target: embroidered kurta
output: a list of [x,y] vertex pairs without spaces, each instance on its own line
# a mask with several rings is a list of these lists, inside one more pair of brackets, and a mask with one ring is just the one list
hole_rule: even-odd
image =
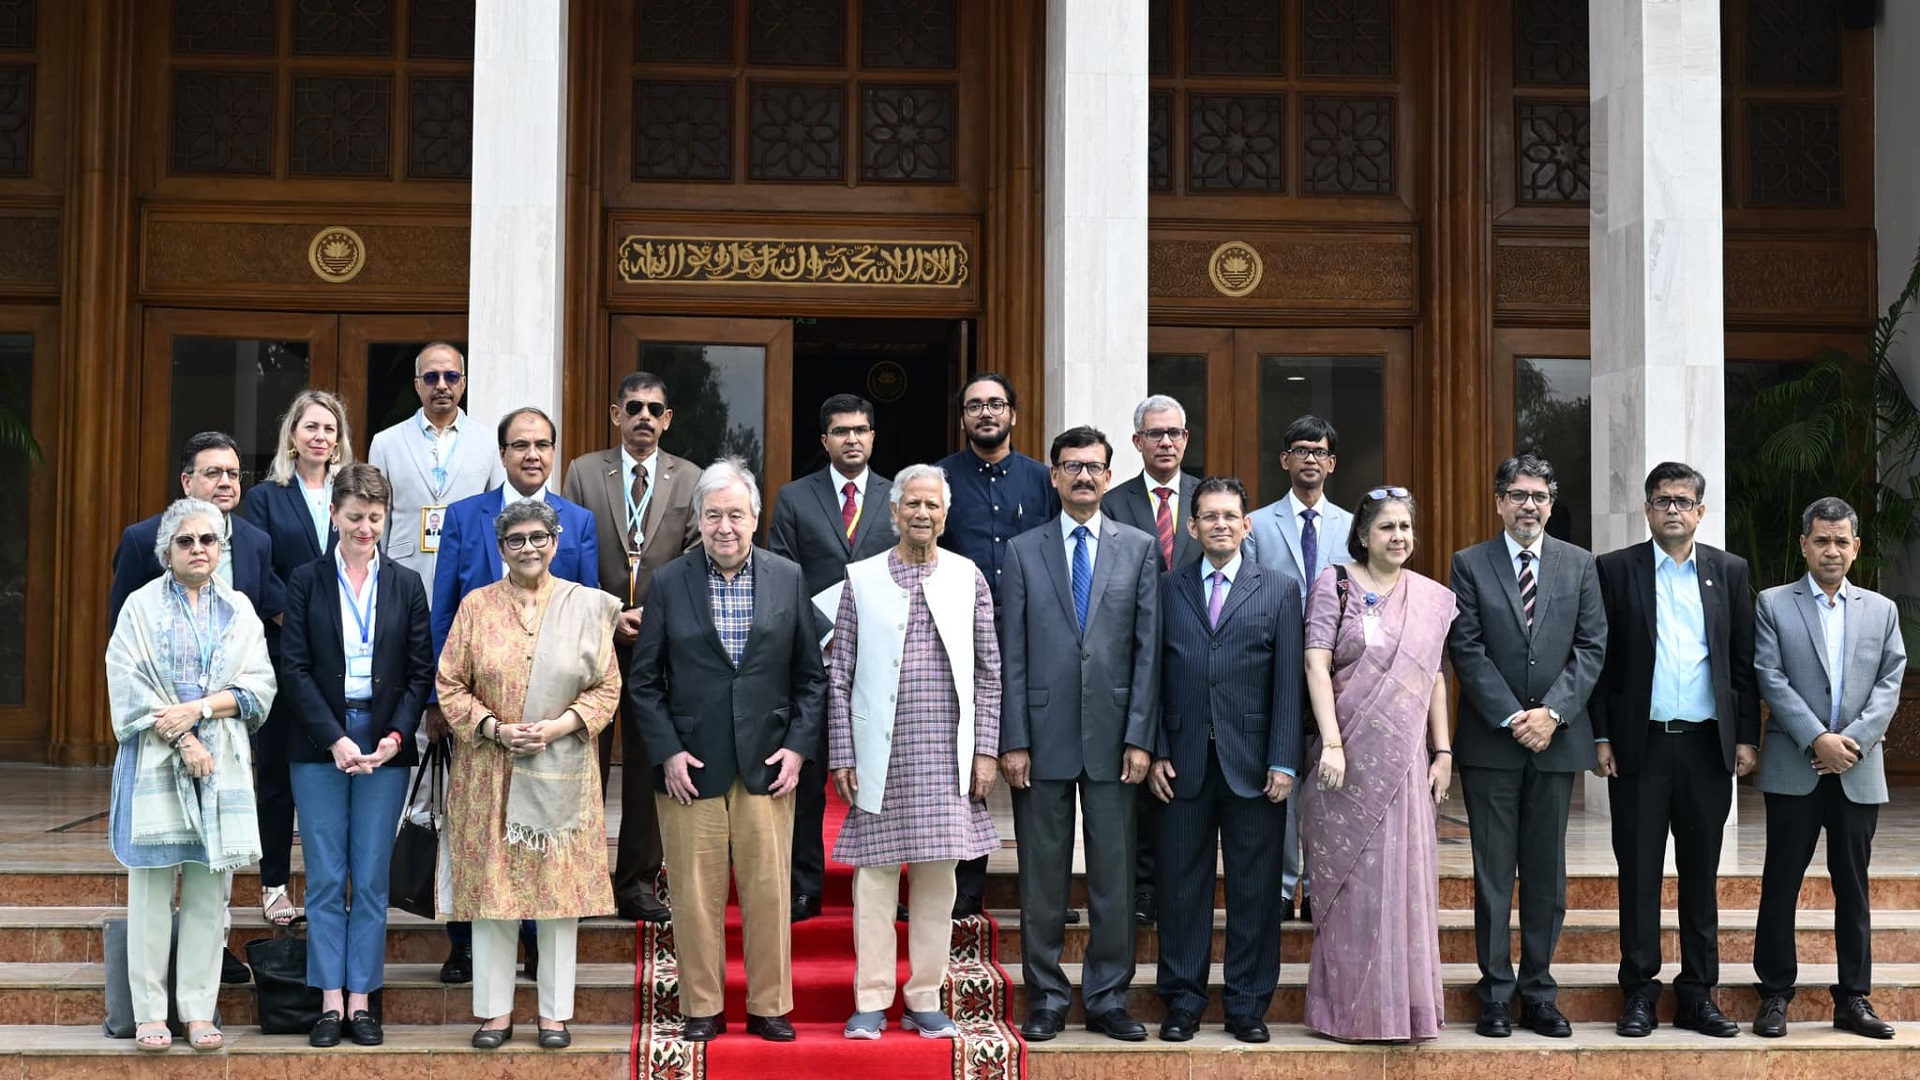
[[[852,807],[834,846],[834,859],[852,866],[873,866],[980,857],[1001,847],[986,806],[958,787],[955,767],[961,717],[952,668],[921,585],[937,564],[908,564],[891,552],[886,563],[894,583],[911,592],[882,810],[878,815]],[[829,758],[832,768],[852,768],[856,764],[850,710],[858,634],[857,610],[853,588],[844,589],[837,615],[829,677]],[[992,618],[993,602],[985,577],[974,570],[975,754],[995,755],[999,747],[1000,659]]]
[[611,721],[620,697],[621,681],[612,649],[602,670],[572,673],[580,687],[572,706],[587,728],[571,737],[585,739],[589,765],[581,798],[586,820],[568,842],[551,842],[544,851],[507,843],[507,807],[513,756],[497,744],[478,740],[478,725],[490,713],[508,723],[517,723],[523,714],[539,629],[527,630],[517,617],[514,587],[505,580],[469,592],[460,604],[440,659],[438,686],[441,707],[455,739],[447,800],[447,831],[453,875],[453,919],[575,918],[615,912],[608,871],[604,813],[597,785],[597,735]]

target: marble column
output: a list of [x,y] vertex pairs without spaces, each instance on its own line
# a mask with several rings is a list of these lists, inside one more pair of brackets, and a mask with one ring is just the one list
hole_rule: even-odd
[[[1725,516],[1723,233],[1721,146],[1720,0],[1590,0],[1592,124],[1592,209],[1590,225],[1593,545],[1599,553],[1648,539],[1643,486],[1647,470],[1663,460],[1686,461],[1706,476],[1708,508],[1697,539],[1716,546],[1723,543]],[[1605,800],[1588,791],[1588,808],[1604,808]]]
[[[1909,281],[1920,240],[1920,196],[1915,192],[1914,177],[1920,174],[1920,125],[1897,122],[1876,124],[1874,134],[1875,224],[1878,243],[1878,312],[1883,312],[1897,299]],[[1920,4],[1884,4],[1875,34],[1875,114],[1882,118],[1903,117],[1920,97],[1920,65],[1911,62],[1920,46]],[[1902,325],[1906,333],[1894,341],[1889,351],[1890,360],[1901,375],[1909,396],[1920,401],[1920,348],[1912,336],[1920,318],[1910,313]],[[1920,592],[1920,542],[1910,544],[1905,563],[1897,561],[1883,573],[1882,590],[1895,594]],[[1885,480],[1896,485],[1916,467],[1913,462],[1884,461]]]
[[1045,437],[1043,448],[1059,430],[1087,422],[1103,430],[1115,445],[1115,471],[1121,479],[1138,471],[1140,462],[1129,441],[1132,409],[1147,392],[1148,0],[1046,0],[1044,316]]
[[567,74],[568,0],[477,0],[475,37],[469,305],[469,413],[489,429],[507,410],[532,405],[559,419],[562,407]]

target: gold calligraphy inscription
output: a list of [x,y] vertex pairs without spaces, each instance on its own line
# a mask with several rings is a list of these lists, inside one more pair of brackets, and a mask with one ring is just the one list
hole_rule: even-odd
[[971,258],[964,244],[953,241],[903,241],[836,239],[804,240],[633,235],[623,238],[617,250],[617,270],[622,281],[631,284],[776,284],[934,288],[959,288],[968,284]]

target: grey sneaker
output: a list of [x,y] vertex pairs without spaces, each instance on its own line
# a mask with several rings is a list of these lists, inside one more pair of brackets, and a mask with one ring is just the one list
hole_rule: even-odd
[[938,1010],[928,1011],[904,1010],[902,1025],[906,1030],[917,1031],[923,1038],[955,1038],[958,1034],[957,1027],[947,1015]]
[[856,1012],[848,1019],[843,1034],[847,1039],[879,1040],[886,1023],[885,1013],[882,1011]]

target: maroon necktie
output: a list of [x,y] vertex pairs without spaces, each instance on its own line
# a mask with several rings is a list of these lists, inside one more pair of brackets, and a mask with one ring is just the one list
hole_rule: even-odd
[[848,541],[852,540],[858,513],[856,494],[857,489],[854,482],[849,481],[844,484],[842,491],[844,496],[842,512],[843,533]]
[[1174,493],[1172,489],[1167,487],[1158,487],[1153,490],[1158,499],[1158,507],[1156,513],[1156,526],[1162,560],[1163,570],[1172,568],[1175,535],[1174,530],[1173,513],[1170,501]]

